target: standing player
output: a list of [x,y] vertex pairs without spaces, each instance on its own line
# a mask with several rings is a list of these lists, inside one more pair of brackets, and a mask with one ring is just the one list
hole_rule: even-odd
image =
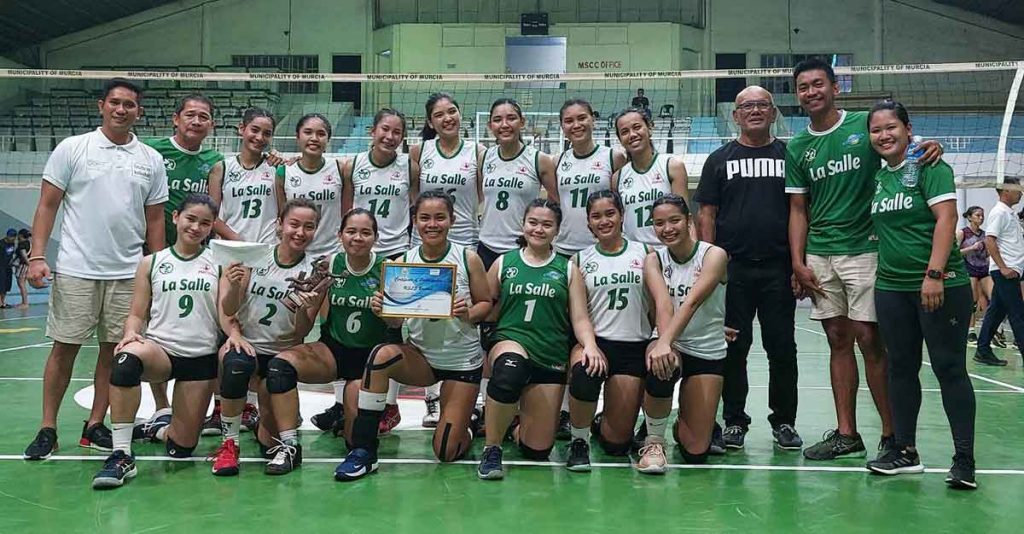
[[210,175],[210,196],[221,204],[220,214],[215,226],[215,232],[223,239],[272,244],[276,242],[276,222],[278,210],[275,188],[276,170],[263,155],[272,138],[277,123],[271,113],[261,108],[249,108],[244,112],[238,130],[241,141],[239,154],[225,161],[223,175]]
[[963,216],[969,223],[961,229],[957,230],[957,241],[959,245],[959,249],[964,259],[971,283],[974,307],[969,326],[968,344],[977,345],[976,321],[985,314],[991,297],[993,283],[988,271],[989,257],[985,244],[985,232],[981,225],[985,222],[985,213],[983,208],[979,206],[970,206]]
[[[874,283],[877,264],[877,245],[870,217],[870,205],[875,186],[873,178],[880,165],[880,158],[870,145],[867,129],[867,114],[836,109],[835,100],[840,91],[832,66],[820,59],[813,58],[801,62],[793,69],[798,100],[811,119],[808,129],[797,134],[788,144],[786,162],[786,188],[790,201],[789,238],[791,260],[796,281],[812,299],[811,319],[821,321],[829,342],[831,379],[838,423],[837,429],[826,432],[822,441],[804,450],[804,457],[813,460],[830,460],[846,456],[864,456],[867,452],[857,428],[855,408],[858,386],[858,373],[854,350],[855,341],[863,354],[868,385],[881,420],[882,432],[879,448],[882,455],[891,447],[892,427],[888,396],[886,355],[879,339],[874,303]],[[925,142],[922,163],[931,163],[942,153],[936,142]]]
[[[141,399],[140,381],[163,383],[175,379],[173,419],[169,414],[146,426],[147,437],[165,442],[168,455],[174,458],[188,458],[197,445],[203,421],[217,374],[217,351],[220,335],[217,306],[219,267],[213,262],[212,253],[202,245],[211,232],[218,208],[207,195],[191,193],[172,213],[178,237],[174,245],[143,258],[137,269],[131,311],[125,324],[124,337],[118,345],[110,378],[111,386],[110,400],[113,435],[113,452],[93,479],[92,487],[97,489],[122,486],[126,479],[137,475],[131,447],[134,423]],[[235,269],[226,276],[239,278],[243,270]]]
[[628,163],[612,176],[612,189],[620,194],[625,209],[624,234],[627,239],[657,247],[659,243],[653,228],[652,203],[665,194],[674,193],[687,200],[688,196],[686,168],[682,161],[667,154],[660,154],[655,150],[651,135],[652,123],[640,109],[630,108],[618,114],[615,120],[616,133],[628,156]]
[[795,428],[797,405],[797,367],[794,320],[796,302],[791,287],[792,274],[787,235],[789,207],[785,192],[785,143],[770,134],[776,111],[771,93],[758,86],[749,86],[737,95],[733,117],[740,130],[739,138],[714,151],[704,165],[695,199],[700,205],[698,228],[700,240],[722,247],[729,254],[726,325],[738,331],[736,342],[728,347],[723,388],[724,446],[741,450],[751,420],[745,409],[748,391],[747,358],[753,339],[753,321],[755,313],[761,326],[761,336],[769,364],[768,404],[771,412],[768,418],[775,443],[782,449],[799,450],[803,443]]

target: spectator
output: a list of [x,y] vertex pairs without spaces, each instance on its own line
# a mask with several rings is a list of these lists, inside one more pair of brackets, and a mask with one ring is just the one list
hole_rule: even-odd
[[0,242],[0,308],[8,308],[12,307],[6,301],[6,296],[12,287],[13,265],[16,249],[16,241],[17,231],[12,228],[7,230],[6,236]]
[[28,260],[31,250],[31,232],[24,228],[18,231],[18,237],[17,246],[13,263],[14,278],[18,286],[22,300],[18,307],[25,308],[29,307],[27,289],[27,280]]
[[641,110],[647,119],[650,120],[652,116],[649,99],[645,95],[644,89],[640,88],[637,91],[637,95],[631,100],[631,107]]

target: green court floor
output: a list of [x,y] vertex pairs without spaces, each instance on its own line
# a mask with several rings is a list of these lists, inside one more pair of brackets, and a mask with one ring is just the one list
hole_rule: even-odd
[[[60,414],[60,451],[49,461],[29,464],[20,457],[39,425],[42,372],[49,346],[44,336],[45,306],[34,306],[28,310],[0,310],[0,429],[0,533],[142,532],[413,532],[417,533],[566,532],[1021,532],[1024,521],[1024,455],[1020,445],[1024,432],[1024,376],[1019,355],[1005,350],[1002,356],[1011,362],[1005,369],[980,368],[969,362],[978,401],[977,453],[979,492],[958,492],[947,489],[942,481],[953,451],[935,379],[926,366],[922,371],[924,403],[919,425],[919,447],[928,472],[885,479],[868,475],[861,459],[829,463],[806,463],[798,453],[774,451],[766,421],[767,367],[760,344],[756,342],[750,362],[751,392],[747,407],[754,419],[745,450],[711,458],[707,466],[681,466],[678,452],[669,453],[675,467],[664,478],[639,475],[623,460],[594,453],[595,469],[587,475],[564,470],[565,449],[557,448],[550,463],[523,462],[515,450],[506,451],[507,478],[499,483],[478,481],[474,469],[479,443],[472,459],[457,465],[438,465],[432,458],[428,432],[409,425],[382,440],[382,464],[379,474],[355,483],[334,483],[332,470],[344,454],[342,441],[312,430],[301,432],[305,464],[287,477],[265,477],[252,435],[242,434],[242,475],[234,478],[213,478],[203,456],[215,449],[219,438],[203,438],[194,461],[169,461],[159,445],[136,445],[140,475],[118,491],[96,492],[89,485],[105,454],[76,447],[86,409],[74,401],[74,393],[89,386],[96,348],[84,347]],[[834,424],[825,338],[803,310],[798,310],[798,341],[800,353],[800,405],[797,428],[809,444]],[[863,381],[858,408],[860,430],[868,443],[878,442],[878,422]]]

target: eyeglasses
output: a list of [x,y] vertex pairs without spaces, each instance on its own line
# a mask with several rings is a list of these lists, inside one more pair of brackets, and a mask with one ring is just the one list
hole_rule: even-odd
[[738,110],[746,112],[752,111],[756,109],[760,110],[765,111],[769,110],[773,108],[773,104],[768,101],[750,101],[742,103],[736,106]]

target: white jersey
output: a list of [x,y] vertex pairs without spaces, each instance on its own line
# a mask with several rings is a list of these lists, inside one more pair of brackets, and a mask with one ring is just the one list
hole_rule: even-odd
[[480,242],[495,252],[502,253],[519,248],[515,240],[522,235],[522,221],[528,204],[540,196],[541,183],[539,176],[539,151],[532,147],[524,145],[521,152],[508,161],[500,156],[500,147],[496,146],[487,149],[484,156],[482,173],[484,201],[483,213],[480,231]]
[[409,163],[407,154],[398,154],[390,164],[382,167],[376,165],[372,160],[368,151],[356,155],[352,165],[353,203],[354,207],[363,208],[374,214],[378,227],[378,238],[373,248],[374,252],[386,257],[391,257],[409,249],[408,230],[410,222],[410,188]]
[[[727,344],[724,335],[726,286],[724,282],[718,284],[710,295],[696,311],[681,335],[672,344],[675,349],[688,355],[709,360],[720,360],[726,357]],[[657,249],[658,258],[675,312],[683,303],[699,277],[706,254],[714,246],[707,243],[698,241],[691,256],[680,262],[673,258],[667,247]]]
[[259,354],[274,355],[304,341],[295,334],[296,315],[288,310],[280,300],[292,291],[286,278],[297,277],[302,271],[309,275],[313,269],[312,263],[314,258],[308,253],[292,265],[282,265],[277,258],[277,248],[275,247],[258,266],[252,269],[244,300],[237,314],[237,318],[242,328],[244,338],[251,343]]
[[[483,354],[480,346],[479,331],[477,327],[457,318],[449,319],[408,319],[404,322],[408,328],[408,342],[419,349],[432,367],[440,370],[462,371],[473,370],[481,367],[483,363]],[[421,263],[432,263],[451,264],[456,266],[455,299],[464,298],[468,307],[472,305],[466,247],[455,243],[450,243],[448,250],[443,258],[429,262],[421,256],[420,247],[416,246],[405,254],[402,261]]]
[[[454,198],[454,220],[448,236],[452,242],[467,246],[475,247],[479,238],[477,172],[477,144],[461,142],[454,156],[445,156],[439,149],[439,139],[425,141],[421,144],[419,188],[420,192],[431,190],[443,190]],[[414,228],[412,235],[414,244],[419,244],[419,237]]]
[[671,155],[655,153],[649,167],[643,171],[635,169],[633,161],[627,163],[619,172],[617,187],[622,199],[624,207],[623,233],[627,239],[644,243],[654,246],[660,245],[654,231],[652,216],[653,212],[653,202],[664,195],[671,193],[671,186],[668,165]]
[[338,235],[341,225],[342,182],[336,160],[332,158],[324,158],[323,164],[318,170],[310,171],[302,168],[298,162],[278,168],[278,176],[282,177],[286,199],[303,198],[313,203],[320,212],[320,219],[314,237],[307,250],[307,254],[314,258],[325,256],[341,251],[341,245]]
[[243,241],[276,244],[276,222],[278,210],[274,188],[276,169],[263,160],[252,169],[245,168],[237,157],[225,159],[225,165],[219,218],[232,230],[240,235]]
[[649,314],[650,305],[643,279],[643,264],[649,251],[646,245],[626,240],[622,252],[611,254],[600,250],[598,245],[591,246],[579,252],[575,260],[580,267],[587,289],[589,314],[592,320],[596,336],[608,340],[628,342],[648,341],[652,331]]
[[150,272],[151,292],[150,317],[145,336],[161,346],[169,354],[176,357],[193,358],[216,354],[219,348],[220,332],[217,307],[217,300],[220,269],[215,263],[210,249],[203,249],[200,254],[190,259],[180,258],[171,246],[153,254]]
[[590,194],[598,191],[610,189],[611,177],[613,170],[613,152],[611,148],[598,145],[587,156],[579,157],[570,149],[562,153],[556,166],[556,174],[560,204],[563,216],[559,234],[554,244],[557,251],[567,255],[574,254],[596,243],[596,239],[588,228],[587,201]]

